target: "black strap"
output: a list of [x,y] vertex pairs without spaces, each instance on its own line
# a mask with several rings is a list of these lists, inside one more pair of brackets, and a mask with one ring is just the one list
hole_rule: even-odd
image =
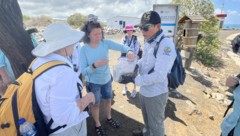
[[156,59],[157,52],[160,44],[163,39],[167,37],[163,35],[157,43],[155,47],[154,48],[154,53],[153,53]]
[[234,133],[235,127],[229,132],[228,136],[234,136]]
[[[158,42],[157,41],[155,48],[154,46],[154,50],[153,54],[156,59],[156,57],[159,46],[161,42],[166,36],[163,35]],[[154,71],[154,67],[147,73],[149,74],[153,72]]]
[[229,110],[233,105],[234,101],[234,98],[233,100],[230,104],[230,106],[229,104],[225,112],[223,117],[225,117]]
[[[130,42],[130,44],[129,42],[127,46],[130,47],[131,44],[134,36],[132,36]],[[127,40],[127,36],[125,36],[125,40],[124,44],[125,44]]]
[[66,124],[62,126],[59,126],[53,129],[50,129],[52,124],[54,123],[52,122],[54,122],[52,118],[51,118],[47,125],[48,133],[50,134],[55,132],[62,128],[65,128],[67,125]]
[[0,98],[0,108],[2,104],[2,103],[8,98]]
[[13,95],[12,100],[12,108],[14,120],[15,125],[17,132],[17,136],[21,136],[19,129],[19,123],[18,125],[19,117],[18,109],[17,100],[17,94],[18,90],[16,90]]
[[80,98],[82,98],[82,88],[83,88],[81,84],[79,83],[77,83],[77,87],[79,92]]
[[137,38],[137,36],[133,35],[132,35],[134,47],[134,49],[136,44]]

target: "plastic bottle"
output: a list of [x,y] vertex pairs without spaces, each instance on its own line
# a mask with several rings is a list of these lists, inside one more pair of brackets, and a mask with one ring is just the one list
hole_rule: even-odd
[[21,135],[26,136],[34,136],[36,133],[36,129],[34,125],[30,122],[26,121],[26,119],[25,118],[21,118],[18,122],[20,126],[20,129],[19,127]]

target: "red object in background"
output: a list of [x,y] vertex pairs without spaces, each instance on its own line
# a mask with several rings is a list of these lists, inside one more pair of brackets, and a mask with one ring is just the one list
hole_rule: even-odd
[[217,14],[216,16],[219,18],[223,18],[227,17],[227,14]]

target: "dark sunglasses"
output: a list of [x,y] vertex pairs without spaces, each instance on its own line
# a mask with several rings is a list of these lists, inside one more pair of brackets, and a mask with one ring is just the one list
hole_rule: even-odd
[[147,25],[143,25],[139,27],[141,29],[139,30],[145,31],[145,32],[149,30],[149,28],[155,26],[152,24],[145,24]]

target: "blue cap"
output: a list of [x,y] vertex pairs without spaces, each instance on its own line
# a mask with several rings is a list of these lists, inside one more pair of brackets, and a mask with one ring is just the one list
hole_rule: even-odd
[[20,120],[19,118],[18,124],[21,125],[25,123],[26,122],[25,118],[21,118]]

